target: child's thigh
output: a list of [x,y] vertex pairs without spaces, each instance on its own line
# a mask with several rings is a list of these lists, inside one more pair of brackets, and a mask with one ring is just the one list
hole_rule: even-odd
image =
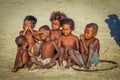
[[24,53],[26,54],[23,54],[22,59],[23,64],[27,64],[28,60],[29,62],[29,58],[28,54]]

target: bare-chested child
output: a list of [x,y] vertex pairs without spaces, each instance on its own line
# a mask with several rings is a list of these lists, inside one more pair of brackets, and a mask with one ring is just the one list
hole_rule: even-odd
[[65,18],[64,20],[63,18],[61,25],[62,25],[62,29],[63,35],[59,38],[58,45],[59,49],[60,47],[61,53],[61,54],[59,58],[59,65],[62,66],[63,65],[63,61],[64,59],[67,60],[67,66],[66,64],[65,68],[69,68],[71,65],[71,58],[81,67],[82,66],[79,61],[77,57],[76,59],[75,56],[71,56],[74,54],[79,51],[79,41],[78,37],[72,34],[72,32],[74,29],[74,21],[73,20],[69,18]]
[[39,29],[39,33],[40,37],[43,42],[42,43],[42,50],[41,59],[37,59],[36,57],[32,57],[31,60],[33,63],[41,67],[42,68],[50,68],[56,64],[56,63],[55,59],[59,57],[58,56],[61,54],[59,53],[55,55],[54,56],[54,51],[55,49],[58,53],[59,50],[57,44],[52,40],[51,39],[50,34],[50,30],[49,26],[45,25],[41,26]]
[[85,65],[85,68],[88,69],[90,68],[91,64],[97,65],[99,61],[99,51],[100,47],[99,40],[96,38],[95,37],[97,34],[98,29],[98,25],[94,23],[89,23],[88,25],[87,23],[85,30],[84,29],[84,34],[81,34],[80,37],[80,55],[79,53],[75,54],[69,54],[73,56],[71,57],[74,62],[78,65],[79,65],[79,63],[78,63],[74,60],[77,59],[80,63],[80,64]]
[[29,51],[35,55],[35,56],[39,55],[39,50],[38,43],[37,45],[35,38],[34,40],[33,34],[37,32],[36,30],[32,30],[35,28],[35,23],[36,25],[37,20],[34,16],[28,15],[30,16],[26,16],[23,23],[23,30],[19,32],[20,35],[24,35],[28,40],[29,46]]
[[81,34],[80,37],[80,48],[81,56],[80,60],[81,58],[80,62],[85,65],[85,68],[89,69],[91,65],[92,64],[96,65],[99,61],[99,52],[100,46],[99,41],[96,37],[98,29],[98,25],[95,23],[89,23],[88,25],[87,23],[85,30],[84,29],[84,34]]
[[13,67],[12,72],[15,72],[19,70],[19,69],[24,67],[28,65],[27,64],[29,60],[28,49],[29,45],[26,37],[22,35],[21,35],[17,37],[16,37],[15,41],[17,45],[18,49],[16,56],[15,62],[14,65],[14,69]]
[[66,15],[63,13],[59,11],[55,11],[51,13],[51,17],[50,18],[52,30],[51,29],[51,34],[50,35],[52,40],[54,40],[57,44],[58,42],[58,40],[62,34],[62,32],[60,28],[61,26],[61,22],[65,17],[66,19]]

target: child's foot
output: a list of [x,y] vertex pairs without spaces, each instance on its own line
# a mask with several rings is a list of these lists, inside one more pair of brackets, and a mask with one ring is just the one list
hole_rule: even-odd
[[88,69],[92,66],[89,64],[88,64],[84,67],[87,69]]
[[35,66],[33,65],[27,69],[30,71],[35,69]]
[[66,69],[70,68],[70,65],[66,65],[65,67]]
[[13,72],[17,72],[19,70],[14,68],[10,71]]
[[81,68],[83,65],[81,64],[77,65]]

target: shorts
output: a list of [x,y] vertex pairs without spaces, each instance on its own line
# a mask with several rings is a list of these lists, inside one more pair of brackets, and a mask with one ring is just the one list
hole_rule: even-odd
[[[91,64],[97,65],[99,62],[99,56],[97,50],[96,50],[93,55],[91,62]],[[80,62],[83,66],[84,64],[84,62],[82,57],[80,53],[79,56],[80,54]]]
[[41,59],[37,58],[37,60],[42,62],[43,65],[45,65],[49,63],[50,63],[51,59],[52,58],[47,58],[43,60],[44,59]]

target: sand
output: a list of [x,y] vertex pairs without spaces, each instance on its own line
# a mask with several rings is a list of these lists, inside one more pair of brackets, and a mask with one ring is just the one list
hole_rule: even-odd
[[[116,14],[120,19],[120,0],[0,0],[0,80],[28,80],[26,79],[33,80],[76,80],[74,79],[81,80],[120,80],[119,75],[120,77],[120,59],[119,61],[120,55],[120,48],[116,43],[113,37],[111,37],[110,32],[110,31],[107,24],[105,23],[105,19],[107,19],[109,14]],[[42,69],[32,71],[28,71],[27,68],[19,70],[17,73],[12,73],[11,70],[12,69],[16,53],[16,50],[15,37],[18,36],[19,31],[22,29],[23,21],[24,17],[28,15],[32,15],[36,17],[38,20],[35,29],[37,29],[42,25],[46,24],[50,26],[50,23],[49,18],[52,11],[60,11],[65,13],[68,17],[72,18],[75,22],[75,29],[72,33],[78,36],[83,33],[85,25],[91,22],[96,22],[99,26],[99,30],[97,36],[98,39],[99,37],[101,47],[100,52],[100,59],[105,59],[114,61],[118,63],[118,67],[114,69],[105,71],[94,72],[90,72],[76,71],[71,68],[69,69],[62,69],[57,65],[51,69],[46,69],[42,70]],[[105,67],[103,68],[114,66],[111,64],[99,64],[99,68]]]

